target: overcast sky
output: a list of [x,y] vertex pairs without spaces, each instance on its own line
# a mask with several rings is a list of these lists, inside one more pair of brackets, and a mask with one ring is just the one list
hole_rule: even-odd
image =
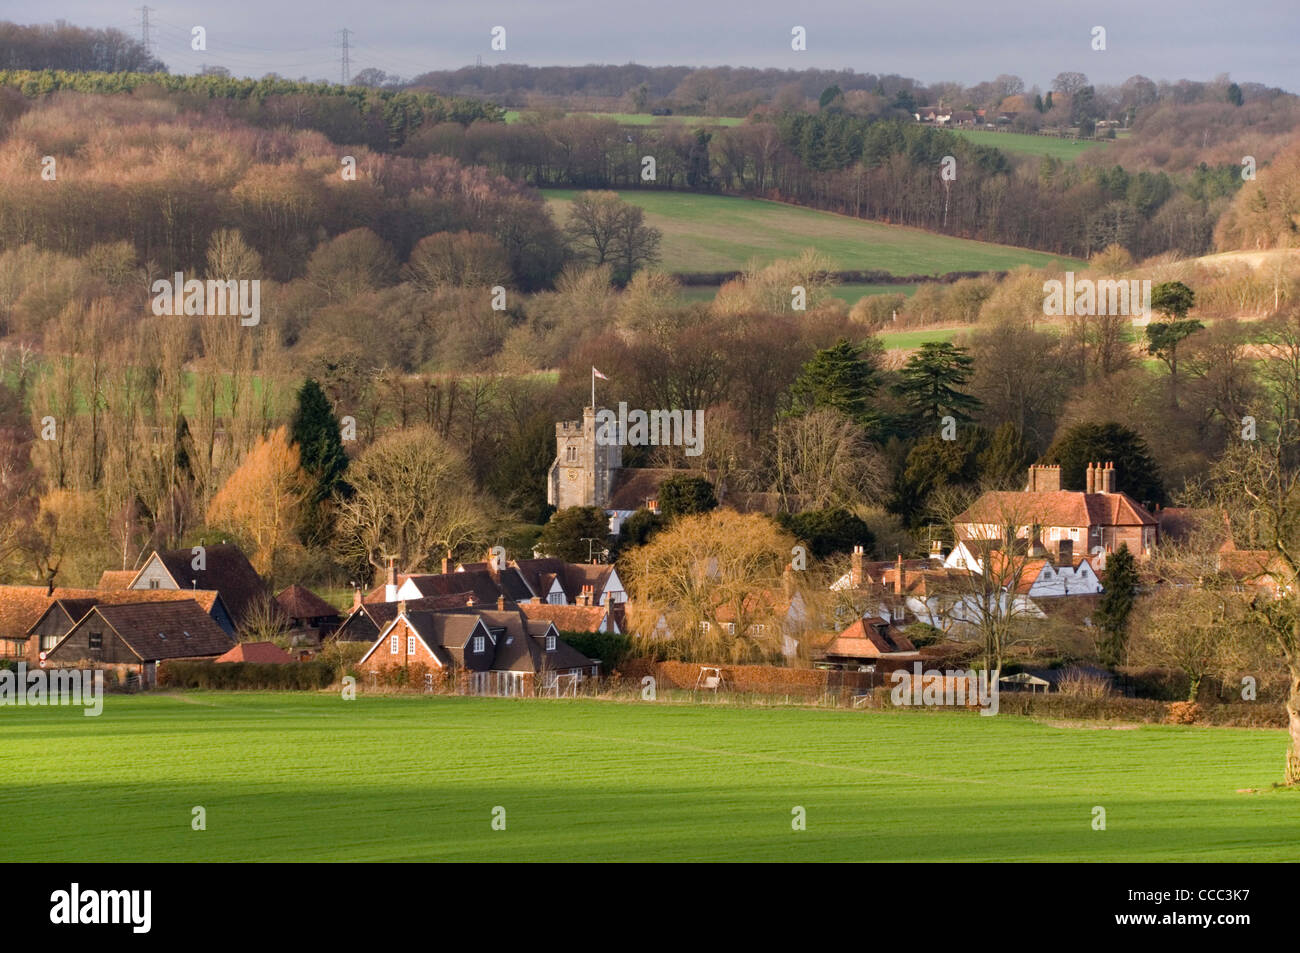
[[[225,66],[237,75],[258,76],[273,71],[292,78],[339,79],[339,29],[351,29],[351,72],[373,66],[408,78],[426,70],[496,62],[560,65],[635,62],[650,65],[725,65],[840,68],[906,75],[927,83],[948,80],[970,83],[1010,72],[1046,89],[1057,72],[1082,71],[1095,83],[1118,83],[1137,72],[1155,79],[1210,79],[1226,71],[1236,80],[1300,90],[1300,3],[1295,0],[1089,0],[983,0],[979,2],[882,2],[867,0],[484,0],[458,3],[405,0],[222,0],[206,4],[157,1],[150,14],[153,49],[174,72],[193,72],[205,63]],[[63,19],[80,26],[115,27],[140,35],[140,13],[129,2],[111,6],[92,0],[54,0],[22,6],[3,0],[0,16],[23,23]],[[190,51],[190,30],[197,24],[207,29],[207,54]],[[791,51],[791,28],[798,24],[807,30],[807,51]],[[490,50],[490,29],[505,26],[507,51]],[[1095,53],[1090,47],[1093,26],[1106,28],[1107,50]]]

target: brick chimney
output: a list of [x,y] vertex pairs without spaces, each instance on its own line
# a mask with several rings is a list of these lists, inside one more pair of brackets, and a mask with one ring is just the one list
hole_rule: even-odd
[[446,556],[441,561],[441,570],[442,574],[449,574],[452,570],[451,561],[451,552],[449,549]]
[[498,611],[504,611],[505,607],[505,598],[503,594],[498,596],[497,603],[497,607]]
[[391,602],[396,601],[398,589],[396,582],[395,564],[394,557],[389,557],[386,571],[385,582],[385,602]]
[[1100,481],[1102,485],[1100,492],[1111,494],[1116,493],[1116,472],[1113,462],[1108,462],[1105,467],[1101,472]]
[[362,594],[359,586],[354,586],[354,596],[352,608],[355,610],[361,607],[362,603]]
[[588,606],[592,605],[594,587],[590,585],[584,585],[580,593],[577,598],[577,604],[583,606]]
[[1029,479],[1028,492],[1054,492],[1060,490],[1060,465],[1035,464],[1029,468]]
[[399,600],[397,606],[397,610],[400,615],[404,615],[406,611],[407,604],[405,600]]
[[857,590],[863,588],[864,574],[864,547],[861,545],[855,545],[851,557],[851,563],[850,580],[851,588]]
[[1085,492],[1089,494],[1098,492],[1096,478],[1096,471],[1093,463],[1089,462],[1087,466],[1085,486]]
[[901,596],[906,592],[904,561],[900,551],[896,558],[896,575],[895,592]]

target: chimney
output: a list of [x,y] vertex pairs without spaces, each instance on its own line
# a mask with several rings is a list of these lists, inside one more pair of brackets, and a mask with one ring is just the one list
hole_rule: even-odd
[[1098,492],[1096,477],[1096,470],[1093,463],[1089,462],[1087,466],[1086,477],[1086,493],[1091,494]]
[[441,570],[442,574],[449,574],[452,570],[451,561],[451,552],[449,549],[446,556],[441,561]]
[[903,558],[900,551],[896,558],[896,575],[895,592],[901,597],[905,592],[905,574]]
[[1113,462],[1108,462],[1103,472],[1104,478],[1104,488],[1101,492],[1112,494],[1116,493],[1116,473]]
[[864,570],[864,547],[861,545],[855,545],[851,557],[851,565],[850,578],[851,588],[855,590],[863,588]]
[[362,604],[362,596],[359,586],[354,586],[353,610],[360,608]]
[[405,600],[399,600],[397,606],[397,610],[400,616],[406,614],[406,608],[407,604]]
[[390,602],[396,601],[398,588],[396,582],[396,577],[394,561],[394,557],[389,557],[385,581],[385,601]]
[[497,607],[498,611],[504,611],[505,607],[505,598],[503,594],[498,596],[497,603]]
[[943,547],[943,541],[939,539],[932,539],[930,546],[930,558],[932,562],[937,562],[942,563],[944,558]]
[[1060,490],[1060,465],[1035,464],[1029,468],[1029,492],[1052,492]]

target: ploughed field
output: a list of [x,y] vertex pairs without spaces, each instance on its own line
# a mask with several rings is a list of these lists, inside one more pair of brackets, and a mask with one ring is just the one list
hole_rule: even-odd
[[[1038,268],[1054,263],[1065,269],[1079,264],[1068,258],[1023,248],[947,236],[909,227],[885,224],[767,200],[672,191],[622,190],[619,197],[645,209],[645,221],[662,231],[660,270],[677,273],[702,273],[741,270],[753,259],[762,264],[795,256],[810,246],[830,256],[835,271],[883,271],[893,275],[940,275],[952,272],[1009,270],[1024,263]],[[550,189],[542,191],[558,222],[567,221],[569,204],[578,190]]]
[[[1281,773],[1286,740],[1283,731],[1156,726],[1128,728],[1058,727],[1015,716],[944,712],[885,712],[671,703],[364,695],[350,702],[333,693],[192,693],[107,696],[101,716],[85,717],[81,708],[0,707],[0,745],[6,764],[0,779],[0,861],[238,861],[879,860],[1280,861],[1300,857],[1300,795],[1268,787]],[[192,831],[193,808],[206,810],[206,831]],[[1106,808],[1106,831],[1093,830],[1094,807]],[[806,830],[791,829],[796,807],[806,814]],[[497,808],[504,809],[505,830],[491,826]]]

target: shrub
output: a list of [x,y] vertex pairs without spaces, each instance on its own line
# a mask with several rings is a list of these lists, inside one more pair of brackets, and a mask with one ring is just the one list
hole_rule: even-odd
[[619,667],[633,652],[633,642],[631,636],[625,633],[581,632],[561,632],[560,636],[562,640],[587,657],[601,662],[602,673],[608,673]]
[[165,662],[159,666],[158,686],[188,689],[241,690],[260,689],[295,690],[303,691],[323,688],[334,682],[334,668],[330,664],[315,661],[311,662],[276,664],[192,662]]

